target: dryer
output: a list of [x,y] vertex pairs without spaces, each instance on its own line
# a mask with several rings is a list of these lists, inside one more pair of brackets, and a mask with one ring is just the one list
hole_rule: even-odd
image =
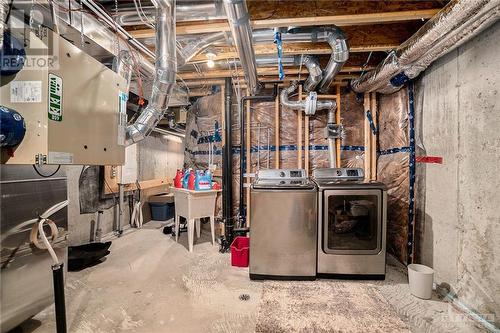
[[318,276],[336,276],[385,279],[386,245],[387,194],[385,185],[379,182],[369,181],[364,180],[363,170],[358,168],[328,168],[313,170],[313,180],[318,188],[318,210],[317,221],[318,225],[317,252],[317,270]]

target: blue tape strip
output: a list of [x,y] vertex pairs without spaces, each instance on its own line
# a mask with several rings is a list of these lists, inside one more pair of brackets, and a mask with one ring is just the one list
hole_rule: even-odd
[[282,44],[281,33],[279,32],[275,32],[274,37],[274,42],[277,46],[278,62],[279,79],[282,80],[284,80],[285,76],[283,67],[282,58]]
[[366,116],[369,122],[370,127],[373,134],[374,135],[376,135],[378,131],[374,123],[372,115],[370,111],[371,110],[367,110],[366,112]]
[[410,143],[409,148],[410,157],[409,164],[409,194],[408,223],[408,230],[407,263],[409,264],[413,262],[413,255],[414,233],[414,209],[416,169],[415,142],[415,135],[414,112],[414,86],[413,81],[410,80],[408,86],[409,108],[409,139]]
[[399,147],[395,148],[392,148],[384,150],[379,150],[378,153],[380,155],[388,155],[403,152],[410,152],[410,147]]

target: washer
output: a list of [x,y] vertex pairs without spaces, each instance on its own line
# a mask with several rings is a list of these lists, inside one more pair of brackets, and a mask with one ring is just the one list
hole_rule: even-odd
[[329,168],[327,169],[318,169],[313,172],[313,179],[318,187],[318,205],[317,272],[319,276],[349,277],[385,279],[386,247],[387,194],[385,185],[379,182],[365,181],[362,168]]
[[317,214],[317,189],[314,183],[308,179],[304,169],[276,169],[274,170],[259,170],[250,192],[251,200],[250,229],[250,279],[274,279],[315,280],[316,270]]

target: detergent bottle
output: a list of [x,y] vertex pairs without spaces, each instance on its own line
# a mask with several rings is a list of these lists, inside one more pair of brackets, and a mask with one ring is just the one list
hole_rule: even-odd
[[191,169],[188,169],[184,171],[184,174],[182,182],[182,188],[187,189],[188,189],[188,182],[190,174]]
[[195,172],[194,170],[190,170],[189,174],[188,183],[188,189],[191,190],[195,190],[195,179],[196,177]]
[[211,178],[210,174],[205,173],[201,170],[197,170],[196,174],[195,189],[199,191],[208,190],[212,189],[211,188]]
[[184,171],[179,169],[178,169],[175,176],[173,180],[174,182],[174,187],[176,188],[180,188],[184,187],[182,185],[184,175]]

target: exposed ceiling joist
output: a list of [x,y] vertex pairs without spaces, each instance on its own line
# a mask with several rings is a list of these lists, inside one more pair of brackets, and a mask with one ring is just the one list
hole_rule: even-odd
[[[320,55],[327,54],[327,55],[332,53],[332,48],[326,43],[318,43],[303,42],[299,43],[283,43],[283,55],[290,55],[313,54]],[[385,44],[383,45],[351,46],[349,51],[352,53],[374,52],[381,51],[388,51],[398,47],[400,44]],[[234,47],[228,47],[218,47],[216,48],[218,52],[216,56],[215,60],[222,60],[238,58],[238,54]],[[276,55],[276,44],[255,44],[254,47],[255,54],[258,56],[267,55]],[[208,60],[204,54],[199,54],[190,61],[193,62],[200,62]]]
[[[440,9],[424,9],[419,10],[388,12],[363,14],[340,15],[309,17],[287,18],[256,20],[252,24],[254,29],[294,26],[310,26],[335,25],[342,27],[347,26],[359,25],[380,24],[410,21],[417,20],[428,19],[434,16]],[[178,24],[176,28],[177,35],[209,33],[224,31],[230,31],[227,21],[219,21],[215,22],[205,23]],[[154,36],[154,30],[149,29],[130,30],[131,35],[136,38],[149,38]]]
[[[239,69],[237,72],[230,70],[213,70],[204,72],[202,76],[197,72],[188,72],[184,73],[180,72],[177,74],[182,80],[207,79],[211,79],[229,77],[240,76],[240,77],[244,75],[243,71]],[[257,72],[259,76],[277,76],[277,67],[262,67],[258,68]],[[290,67],[284,69],[285,75],[298,75],[299,73],[305,75],[305,79],[308,74],[307,68],[303,67],[301,69],[297,68]],[[349,79],[355,77],[355,75],[344,75],[340,74],[336,76],[337,80]],[[362,70],[358,67],[355,68],[342,69],[343,72],[352,72]],[[353,69],[352,71],[347,69]]]

